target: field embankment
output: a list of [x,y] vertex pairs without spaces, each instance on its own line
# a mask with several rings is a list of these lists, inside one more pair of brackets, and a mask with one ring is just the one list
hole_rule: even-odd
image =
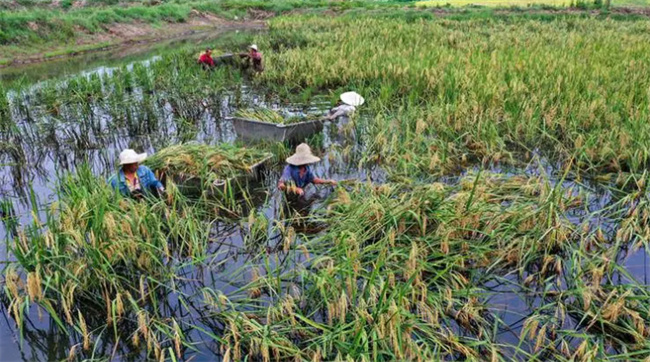
[[[595,1],[563,4],[559,5],[553,2],[523,5],[520,1],[499,3],[497,7],[457,7],[452,3],[429,3],[425,6],[415,2],[388,1],[384,2],[311,0],[307,1],[281,0],[272,2],[256,0],[244,1],[192,1],[178,0],[166,2],[141,2],[82,1],[72,2],[25,1],[5,4],[0,12],[0,67],[15,64],[31,63],[50,59],[70,56],[91,51],[102,50],[127,43],[149,42],[178,36],[199,30],[235,27],[262,27],[265,20],[279,15],[295,13],[340,14],[347,11],[360,10],[403,10],[410,9],[440,16],[461,16],[469,18],[518,13],[534,16],[552,13],[574,13],[579,12],[592,15],[601,11],[603,2]],[[619,8],[615,7],[605,13],[615,16],[648,16],[644,8]]]
[[13,10],[0,11],[0,46],[0,67],[17,63],[26,63],[102,49],[127,42],[141,42],[173,37],[193,31],[236,26],[253,27],[260,27],[264,20],[277,15],[299,9],[311,9],[317,11],[340,11],[355,7],[375,7],[372,3],[367,2],[293,1],[271,2],[255,1],[242,2],[226,1],[186,1],[151,4],[139,3],[133,5],[95,6],[74,7],[67,9],[51,6],[47,7],[41,6],[24,7]]

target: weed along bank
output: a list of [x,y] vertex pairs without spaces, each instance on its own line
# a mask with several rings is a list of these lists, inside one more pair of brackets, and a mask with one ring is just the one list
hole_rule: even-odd
[[[10,28],[0,23],[0,46],[11,59],[72,45],[90,47],[114,38],[117,31],[189,27],[195,33],[160,42],[149,38],[147,49],[136,53],[116,49],[59,62],[6,67],[0,83],[0,305],[0,361],[42,360],[275,361],[532,361],[647,360],[650,356],[649,224],[648,167],[650,36],[646,4],[571,3],[432,4],[427,2],[313,1],[180,1],[159,3],[25,2],[1,6],[0,18],[13,21]],[[208,49],[215,66],[198,64],[196,55]],[[225,29],[252,23],[261,30]]]

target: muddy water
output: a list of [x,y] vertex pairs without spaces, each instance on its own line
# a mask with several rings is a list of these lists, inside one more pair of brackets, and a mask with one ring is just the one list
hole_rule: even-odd
[[[262,106],[279,109],[294,114],[323,114],[331,105],[324,100],[306,104],[281,105],[243,84],[241,88],[224,93],[222,97],[201,110],[196,122],[188,125],[176,121],[169,104],[157,105],[152,114],[156,115],[155,127],[144,132],[126,127],[103,133],[69,124],[62,125],[51,118],[43,119],[38,122],[26,122],[20,110],[14,110],[16,122],[21,131],[16,141],[16,151],[2,153],[0,157],[0,199],[10,201],[19,223],[29,224],[32,208],[40,211],[56,200],[55,179],[61,172],[72,171],[82,163],[89,163],[98,177],[108,177],[116,167],[115,161],[121,149],[129,147],[152,153],[171,144],[190,141],[209,143],[236,142],[237,137],[228,119],[238,106]],[[160,296],[161,306],[170,316],[185,313],[182,319],[207,331],[217,332],[222,328],[210,318],[210,310],[199,307],[203,288],[222,291],[227,294],[245,285],[249,277],[243,268],[257,253],[248,253],[246,226],[237,222],[216,224],[214,232],[215,241],[208,260],[198,265],[190,263],[182,266],[183,274],[176,287],[178,292]],[[5,312],[0,320],[0,361],[29,360],[56,360],[65,359],[71,345],[79,343],[73,333],[67,335],[56,329],[52,320],[33,307],[22,334]],[[323,161],[314,168],[317,175],[338,180],[357,179],[381,183],[386,181],[387,175],[380,167],[358,166],[359,157],[364,151],[362,119],[358,124],[345,126],[341,122],[326,124],[322,137]],[[509,345],[517,345],[524,319],[543,302],[538,294],[521,287],[521,282],[515,277],[484,276],[479,282],[486,292],[484,300],[490,310],[499,316],[498,328],[500,341]],[[214,38],[207,37],[162,45],[125,58],[116,55],[114,60],[98,58],[60,64],[43,73],[40,66],[24,76],[38,86],[38,80],[75,74],[111,73],[116,66],[137,62],[147,63],[156,61],[158,53],[183,45],[201,47]],[[527,166],[516,168],[504,168],[494,164],[487,172],[509,175],[546,175],[552,184],[561,184],[562,188],[588,193],[588,211],[568,215],[577,226],[593,211],[601,210],[612,202],[613,197],[607,189],[598,185],[557,179],[555,167],[539,158]],[[270,220],[278,220],[285,202],[275,186],[283,165],[276,165],[267,170],[266,177],[257,187],[255,206]],[[619,283],[627,283],[631,277],[646,285],[650,269],[647,252],[642,248],[638,250],[623,250],[618,261],[627,273],[620,273]],[[197,352],[188,352],[185,357],[197,360],[213,360],[218,358],[219,346],[198,328],[189,328],[183,332],[196,343]],[[289,268],[298,261],[286,261],[282,254],[275,252],[281,242],[276,232],[270,227],[268,238],[262,246],[269,251],[269,264],[274,267]],[[116,345],[108,338],[99,344],[97,355],[115,355],[124,360],[142,360],[141,354]],[[333,192],[330,187],[309,188],[307,197],[321,200]],[[98,108],[92,110],[100,125],[110,124],[110,115]],[[452,175],[439,180],[453,185],[461,175]],[[609,220],[589,220],[596,226],[607,226]],[[0,226],[0,241],[6,238],[9,231]],[[5,248],[0,246],[0,259],[4,261],[8,258]],[[340,127],[348,127],[355,131],[341,136]],[[5,79],[16,79],[16,73],[5,73]],[[342,155],[338,150],[349,146],[349,154]],[[311,207],[316,211],[320,205],[317,200]],[[51,124],[46,128],[39,128],[38,124]],[[476,173],[477,169],[466,171]]]

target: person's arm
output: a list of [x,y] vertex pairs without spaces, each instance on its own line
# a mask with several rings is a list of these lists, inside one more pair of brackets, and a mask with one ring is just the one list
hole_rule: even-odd
[[329,179],[314,178],[313,181],[314,184],[327,184],[332,185],[334,186],[338,184],[337,181]]
[[286,166],[283,170],[282,174],[278,183],[278,188],[283,191],[287,190],[286,189],[286,182],[290,180],[291,178],[290,166]]
[[283,191],[288,192],[292,192],[297,194],[301,196],[304,194],[304,190],[302,188],[295,186],[291,187],[287,187],[286,182],[292,180],[291,171],[290,166],[286,166],[280,179],[278,183],[278,188]]
[[337,117],[345,115],[346,113],[345,109],[342,108],[344,107],[339,106],[330,110],[330,114],[325,118],[332,120],[337,118]]
[[119,193],[124,196],[128,196],[129,195],[129,191],[127,187],[122,183],[120,181],[119,174],[118,174],[111,176],[108,180],[108,184],[110,185],[113,190]]
[[145,173],[146,171],[147,178],[150,184],[145,186],[152,188],[154,188],[160,191],[164,191],[164,187],[162,183],[158,180],[152,170],[145,166],[143,166],[145,169]]
[[310,169],[309,169],[307,177],[307,184],[312,183],[316,185],[324,184],[337,185],[336,181],[332,180],[324,179],[316,177],[312,170]]
[[107,179],[107,184],[111,186],[114,189],[118,188],[117,187],[117,179],[116,175],[114,175]]

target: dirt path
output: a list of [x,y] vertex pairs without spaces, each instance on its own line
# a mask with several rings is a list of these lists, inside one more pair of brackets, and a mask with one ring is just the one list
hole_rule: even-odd
[[115,24],[107,27],[105,32],[94,34],[85,34],[79,37],[74,45],[66,47],[58,47],[39,51],[35,54],[24,53],[12,54],[3,60],[0,68],[30,64],[73,57],[94,52],[121,49],[127,50],[132,47],[138,47],[146,44],[183,37],[199,32],[216,30],[220,31],[258,29],[266,29],[266,22],[262,19],[258,19],[239,21],[231,21],[208,14],[194,11],[191,17],[186,23],[170,23],[161,28],[155,28],[149,24],[141,23]]

